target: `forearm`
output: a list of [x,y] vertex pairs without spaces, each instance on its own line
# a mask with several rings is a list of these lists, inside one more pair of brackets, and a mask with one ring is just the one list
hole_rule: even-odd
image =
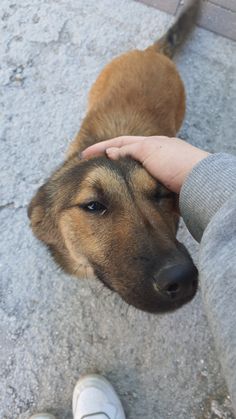
[[199,276],[202,293],[209,322],[214,337],[219,358],[220,359],[235,411],[236,413],[236,312],[236,192],[221,208],[212,219],[208,225],[204,233],[200,244],[199,257]]
[[211,220],[217,212],[236,191],[236,157],[222,153],[211,155],[199,162],[193,169],[187,177],[180,191],[180,212],[190,232],[196,240],[200,242],[205,229]]
[[186,180],[181,190],[180,199],[180,206],[183,217],[192,235],[200,242],[199,259],[199,275],[202,293],[208,318],[215,341],[217,349],[231,396],[233,405],[236,412],[236,329],[235,325],[236,317],[236,158],[225,154],[218,154],[210,156],[203,160],[195,167]]

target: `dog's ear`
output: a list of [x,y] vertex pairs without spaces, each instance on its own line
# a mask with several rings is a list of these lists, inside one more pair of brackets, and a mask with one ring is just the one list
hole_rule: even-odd
[[43,241],[48,244],[55,244],[58,238],[58,234],[57,229],[55,223],[55,217],[53,215],[52,203],[51,205],[49,194],[47,190],[47,183],[46,185],[41,186],[31,201],[28,208],[28,216],[31,222],[31,227],[33,231],[37,238]]

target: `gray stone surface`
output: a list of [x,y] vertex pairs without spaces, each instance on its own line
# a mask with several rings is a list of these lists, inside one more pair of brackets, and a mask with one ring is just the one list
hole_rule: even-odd
[[[85,111],[87,91],[105,63],[118,54],[133,48],[144,48],[161,34],[170,21],[170,16],[130,0],[76,0],[18,0],[1,0],[0,80],[1,130],[0,154],[1,158],[1,182],[0,223],[1,227],[0,268],[1,272],[0,293],[0,417],[6,419],[27,419],[32,412],[42,409],[55,413],[62,419],[71,418],[71,396],[74,384],[80,375],[94,370],[105,374],[114,384],[120,395],[129,419],[178,418],[182,419],[205,418],[234,418],[205,314],[200,292],[192,303],[174,313],[160,316],[143,313],[127,305],[96,281],[76,279],[65,274],[55,265],[47,251],[33,236],[28,226],[26,207],[35,190],[62,160],[68,143],[78,129]],[[198,28],[176,60],[186,86],[188,101],[186,120],[181,132],[182,137],[197,145],[212,151],[227,151],[236,154],[235,129],[236,84],[235,80],[236,44]],[[197,246],[182,225],[179,234],[197,261]]]

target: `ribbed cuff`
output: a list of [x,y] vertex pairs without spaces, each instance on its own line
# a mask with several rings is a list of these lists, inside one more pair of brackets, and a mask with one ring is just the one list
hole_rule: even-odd
[[210,221],[215,214],[221,207],[231,196],[236,190],[236,157],[225,153],[219,153],[215,154],[212,154],[201,161],[196,165],[188,176],[183,185],[180,192],[180,211],[188,229],[194,238],[199,242],[200,242],[204,231]]

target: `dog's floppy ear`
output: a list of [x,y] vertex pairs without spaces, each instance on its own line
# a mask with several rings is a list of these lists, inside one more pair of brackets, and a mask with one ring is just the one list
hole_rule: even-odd
[[33,231],[37,238],[43,241],[48,244],[53,244],[57,242],[58,236],[57,229],[55,225],[55,218],[52,214],[52,206],[50,202],[50,198],[47,189],[47,183],[46,185],[41,186],[34,197],[32,199],[29,205],[28,210],[28,216],[31,221],[31,227]]

